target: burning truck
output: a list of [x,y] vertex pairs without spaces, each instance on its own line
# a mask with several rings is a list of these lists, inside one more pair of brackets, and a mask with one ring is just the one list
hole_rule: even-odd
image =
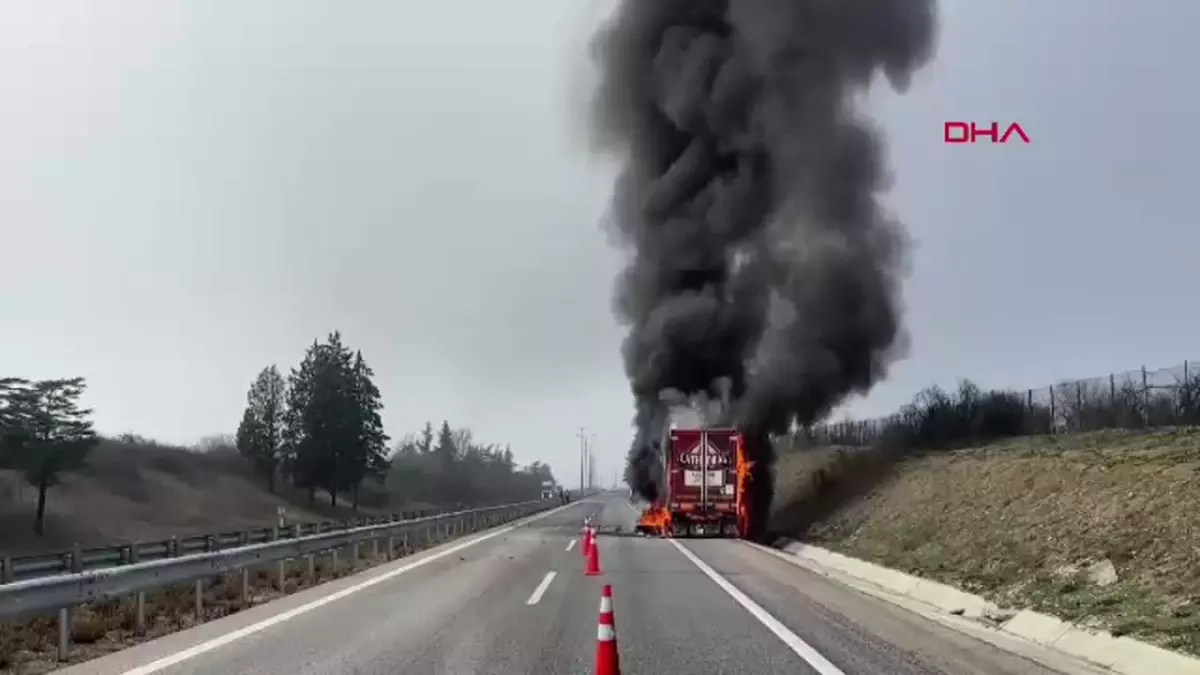
[[743,436],[735,427],[709,426],[693,415],[684,414],[677,408],[666,425],[660,438],[653,443],[659,465],[661,478],[656,501],[643,510],[635,529],[639,534],[675,537],[746,537],[748,532],[746,491],[748,487],[750,463],[746,459]]

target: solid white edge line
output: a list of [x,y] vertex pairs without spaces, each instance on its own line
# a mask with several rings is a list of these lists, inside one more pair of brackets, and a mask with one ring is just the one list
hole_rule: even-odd
[[474,545],[509,532],[520,526],[546,517],[582,502],[575,502],[542,513],[527,517],[515,523],[456,545],[362,582],[281,613],[140,666],[124,671],[121,675],[148,675],[258,632],[357,592],[396,577],[411,570],[451,555]]
[[575,545],[577,540],[573,539],[568,542],[568,543],[565,550],[566,552],[570,552],[573,548]]
[[527,605],[532,606],[538,603],[556,575],[556,571],[549,571],[539,585],[535,589],[527,601]]
[[673,538],[667,540],[695,565],[701,571],[752,615],[757,620],[784,642],[789,648],[821,675],[846,675],[843,671],[829,661],[814,648],[794,633],[693,553]]

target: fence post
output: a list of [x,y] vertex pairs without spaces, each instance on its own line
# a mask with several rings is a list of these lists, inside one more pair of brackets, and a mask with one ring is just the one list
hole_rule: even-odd
[[1083,431],[1084,429],[1083,410],[1084,412],[1082,394],[1082,381],[1076,381],[1077,397],[1077,408],[1076,412],[1077,422],[1076,427],[1077,431]]
[[1186,359],[1183,364],[1183,381],[1181,387],[1177,387],[1177,405],[1183,418],[1183,422],[1185,426],[1190,427],[1193,423],[1194,416],[1193,411],[1195,404],[1194,394],[1189,376],[1189,363]]
[[1036,428],[1033,421],[1037,418],[1033,414],[1032,389],[1027,389],[1025,405],[1024,418],[1027,425],[1026,431],[1030,434],[1036,434]]
[[1056,431],[1056,410],[1054,385],[1049,385],[1049,398],[1050,402],[1049,407],[1050,412],[1049,427],[1049,434],[1054,435]]
[[1147,428],[1150,424],[1150,399],[1146,366],[1142,366],[1141,369],[1143,389],[1143,422]]

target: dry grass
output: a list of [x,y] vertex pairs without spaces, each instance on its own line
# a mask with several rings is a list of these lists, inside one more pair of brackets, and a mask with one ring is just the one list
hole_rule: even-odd
[[[387,558],[385,549],[375,556],[372,546],[364,545],[358,563],[353,565],[346,551],[339,552],[338,565],[333,567],[331,555],[317,558],[315,579],[308,578],[306,562],[293,561],[288,564],[286,580],[282,590],[278,585],[274,566],[251,570],[249,597],[242,599],[240,572],[210,579],[206,584],[202,616],[196,616],[194,589],[190,584],[147,593],[145,613],[146,633],[139,635],[135,632],[135,606],[133,597],[76,608],[72,616],[72,647],[68,663],[59,662],[56,657],[57,623],[54,617],[37,618],[21,621],[0,622],[0,675],[40,675],[72,663],[78,663],[211,620],[232,614],[292,592],[334,579],[343,577],[384,562]],[[415,542],[405,550],[397,539],[396,558],[428,547]]]
[[356,515],[348,508],[330,508],[325,502],[309,505],[304,495],[287,492],[272,494],[250,475],[240,457],[223,453],[202,453],[170,447],[107,441],[92,452],[85,470],[63,474],[61,483],[49,491],[45,537],[37,537],[31,530],[37,494],[16,472],[0,471],[0,555],[17,555],[66,550],[77,542],[85,547],[164,539],[272,526],[277,520],[277,509],[284,506],[290,523],[346,519]]
[[[1027,607],[1200,655],[1200,433],[1167,429],[1154,432],[1100,432],[1066,436],[1021,438],[967,450],[892,460],[881,453],[827,449],[785,454],[778,465],[776,528],[838,551],[938,580],[982,594],[1010,607]],[[1116,582],[1104,585],[1087,580],[1088,564],[1109,560],[1118,572]]]

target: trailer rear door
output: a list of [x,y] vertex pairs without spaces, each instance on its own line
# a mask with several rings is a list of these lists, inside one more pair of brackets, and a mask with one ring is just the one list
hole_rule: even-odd
[[670,476],[672,509],[708,512],[725,508],[736,501],[735,431],[731,429],[678,429],[671,431],[671,459]]

